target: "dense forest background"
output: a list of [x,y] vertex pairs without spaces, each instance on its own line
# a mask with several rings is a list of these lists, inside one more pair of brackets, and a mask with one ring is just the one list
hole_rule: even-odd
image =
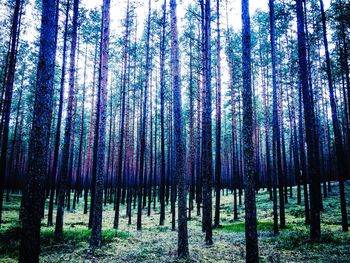
[[137,261],[165,262],[177,260],[205,262],[223,261],[270,262],[303,261],[346,262],[350,254],[350,238],[348,230],[350,151],[350,47],[350,2],[346,0],[283,0],[255,1],[241,0],[159,1],[123,0],[119,1],[51,0],[0,0],[0,261],[18,260],[24,262],[72,260],[77,261]]

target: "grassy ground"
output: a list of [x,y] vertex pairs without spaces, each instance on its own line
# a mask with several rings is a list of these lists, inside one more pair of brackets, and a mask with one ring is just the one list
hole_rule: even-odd
[[[89,251],[89,240],[90,232],[87,228],[88,215],[82,215],[83,206],[81,202],[76,211],[65,212],[64,241],[57,244],[53,239],[53,227],[46,227],[47,217],[42,222],[42,243],[41,262],[178,262],[176,257],[177,239],[177,232],[171,231],[171,225],[170,206],[166,207],[166,221],[165,226],[159,226],[159,208],[152,210],[151,216],[143,215],[143,231],[136,231],[136,214],[133,210],[132,225],[128,226],[124,205],[121,209],[120,230],[116,231],[112,229],[114,216],[113,205],[104,206],[103,221],[103,247],[95,252]],[[324,201],[324,211],[321,216],[322,220],[322,240],[316,243],[309,240],[308,235],[308,227],[304,226],[304,212],[303,207],[296,204],[296,198],[290,199],[286,207],[286,229],[281,231],[278,237],[273,237],[272,206],[266,191],[260,191],[257,196],[259,243],[261,262],[349,262],[350,256],[350,233],[342,233],[341,228],[341,220],[337,187],[333,185],[333,191]],[[204,243],[204,235],[201,230],[201,218],[197,216],[194,210],[192,220],[188,221],[191,262],[244,262],[245,249],[244,226],[244,211],[242,206],[239,211],[239,220],[233,220],[232,206],[234,196],[230,194],[222,197],[221,216],[221,226],[213,231],[214,245],[208,247]],[[5,203],[2,226],[0,230],[0,262],[16,262],[17,258],[20,234],[20,229],[18,219],[20,197],[12,194],[10,203]],[[347,198],[350,202],[350,184],[347,183]]]

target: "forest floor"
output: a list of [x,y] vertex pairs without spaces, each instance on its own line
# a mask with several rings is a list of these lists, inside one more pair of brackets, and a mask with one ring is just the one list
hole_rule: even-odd
[[[87,229],[88,215],[82,214],[84,203],[80,202],[76,211],[65,212],[64,227],[64,240],[60,243],[54,242],[53,237],[54,228],[46,226],[46,215],[42,222],[41,239],[41,262],[184,262],[177,260],[177,232],[171,230],[171,223],[170,204],[166,208],[166,217],[165,226],[159,226],[159,207],[151,211],[151,216],[147,218],[147,209],[145,209],[142,219],[142,231],[136,231],[136,211],[133,210],[132,225],[128,225],[125,213],[125,206],[121,206],[120,230],[113,230],[113,222],[114,216],[113,205],[104,206],[103,219],[103,247],[93,252],[89,249],[90,230]],[[293,190],[294,197],[286,204],[286,229],[281,230],[277,238],[273,236],[272,202],[267,191],[260,191],[257,195],[258,229],[259,235],[259,249],[261,262],[350,262],[350,232],[346,233],[341,231],[341,217],[339,203],[338,187],[334,183],[333,190],[324,201],[324,210],[321,215],[322,241],[313,243],[309,238],[309,229],[304,224],[304,207],[296,204],[296,189]],[[207,246],[204,242],[204,234],[201,230],[201,217],[196,216],[196,210],[192,214],[192,218],[188,223],[189,231],[189,245],[191,260],[185,262],[244,262],[245,256],[244,213],[244,204],[239,209],[239,220],[233,220],[233,194],[226,195],[226,191],[221,200],[221,226],[213,231],[213,245]],[[17,262],[20,231],[18,216],[20,201],[20,196],[11,194],[11,202],[4,204],[3,221],[0,230],[0,262]],[[347,190],[348,212],[350,213],[350,185],[348,181],[346,185]]]

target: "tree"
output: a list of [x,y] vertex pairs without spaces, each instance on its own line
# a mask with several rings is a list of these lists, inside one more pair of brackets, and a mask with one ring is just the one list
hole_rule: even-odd
[[331,108],[334,136],[335,145],[337,157],[338,167],[339,171],[338,172],[340,196],[341,207],[342,217],[342,227],[343,231],[348,231],[348,223],[347,216],[346,201],[344,185],[344,174],[346,170],[344,160],[344,152],[343,148],[341,135],[338,118],[338,113],[337,107],[334,96],[333,80],[332,79],[331,65],[329,52],[326,25],[326,19],[324,9],[323,0],[320,0],[320,5],[322,20],[323,37],[325,49],[327,72],[328,84],[329,92],[329,96]]
[[64,86],[65,84],[66,59],[67,43],[68,27],[68,23],[70,4],[71,1],[67,0],[67,4],[65,16],[64,34],[63,39],[63,47],[62,66],[61,77],[60,88],[59,107],[57,115],[57,121],[55,139],[54,150],[54,154],[52,167],[51,178],[51,186],[49,202],[48,219],[47,223],[49,227],[53,225],[53,216],[54,196],[56,188],[56,182],[58,162],[59,152],[60,141],[61,127],[63,107]]
[[174,122],[174,140],[175,154],[176,174],[175,174],[178,184],[178,256],[181,258],[186,258],[189,256],[188,243],[187,216],[187,188],[185,178],[185,146],[182,135],[183,131],[182,123],[181,94],[179,63],[178,33],[177,25],[176,6],[176,0],[170,0],[171,37],[172,59],[173,94],[173,98],[174,102],[173,106]]
[[161,163],[160,186],[160,225],[164,225],[165,215],[165,199],[164,201],[165,195],[165,138],[164,123],[164,119],[165,111],[164,113],[165,87],[164,67],[165,61],[165,38],[166,16],[166,0],[165,0],[162,7],[163,11],[162,22],[162,28],[160,46],[160,91],[160,122],[161,128],[160,126],[161,132]]
[[307,146],[307,157],[309,166],[308,173],[310,180],[310,238],[317,240],[321,238],[320,219],[320,198],[321,200],[319,179],[320,169],[318,143],[315,120],[314,103],[310,91],[308,79],[308,65],[306,55],[306,45],[304,25],[303,0],[296,0],[297,23],[298,43],[298,52],[299,74],[300,83],[303,100],[305,125],[306,140]]
[[44,181],[46,174],[49,139],[49,133],[51,121],[52,101],[54,91],[53,86],[55,63],[56,47],[57,43],[58,1],[46,0],[42,0],[42,7],[39,58],[37,72],[37,77],[33,115],[32,132],[31,130],[28,152],[28,165],[27,176],[22,199],[23,208],[22,219],[22,230],[19,255],[19,262],[38,262],[40,249],[40,228],[41,214],[37,212],[41,210],[43,205],[45,188]]
[[143,92],[144,94],[142,112],[142,117],[140,139],[140,147],[139,174],[138,197],[137,225],[137,229],[141,231],[142,225],[142,191],[144,167],[145,161],[144,162],[145,157],[146,139],[146,129],[147,107],[147,99],[149,82],[150,60],[150,31],[151,9],[151,0],[149,0],[149,6],[147,23],[146,44],[146,53],[145,76],[145,86]]
[[115,211],[114,228],[117,229],[119,222],[119,211],[121,192],[121,188],[122,166],[123,155],[124,141],[124,133],[125,111],[125,103],[127,79],[128,58],[129,36],[129,0],[127,3],[126,26],[124,40],[123,69],[122,92],[121,97],[122,95],[121,102],[121,121],[120,125],[119,144],[118,154],[117,187],[117,197],[115,201],[116,207]]
[[75,209],[75,205],[79,202],[79,197],[81,193],[82,187],[82,178],[81,180],[82,172],[82,167],[83,149],[84,133],[84,129],[85,107],[86,86],[87,64],[87,44],[86,46],[85,52],[84,67],[84,80],[83,85],[82,104],[81,109],[80,130],[79,146],[78,155],[78,160],[76,178],[76,188],[74,192],[73,209]]
[[72,40],[70,58],[69,81],[69,90],[67,108],[67,113],[65,126],[64,143],[62,155],[62,162],[60,178],[58,188],[58,201],[56,218],[55,233],[55,238],[58,240],[62,239],[63,235],[63,228],[64,206],[66,194],[68,187],[68,182],[69,170],[68,166],[69,162],[70,148],[74,146],[71,145],[72,127],[74,95],[75,93],[75,69],[76,55],[77,33],[78,24],[79,6],[79,0],[74,0],[73,5],[73,19]]
[[203,34],[202,38],[203,72],[204,76],[203,93],[203,102],[202,125],[202,166],[203,188],[203,229],[205,232],[205,240],[206,244],[210,245],[213,243],[212,238],[212,175],[213,171],[212,164],[212,121],[211,117],[212,107],[211,80],[211,61],[210,20],[211,15],[210,0],[201,1],[202,19],[203,26],[202,33]]
[[256,204],[255,199],[255,191],[254,172],[255,168],[254,163],[253,127],[252,104],[251,70],[251,40],[249,8],[249,0],[242,0],[242,58],[243,98],[243,143],[244,165],[244,170],[245,218],[246,255],[246,262],[259,262],[259,258],[257,234]]
[[[273,195],[274,209],[276,209],[277,198],[276,187],[278,181],[279,191],[280,217],[280,226],[282,229],[285,228],[284,201],[283,186],[282,163],[281,156],[281,147],[280,130],[278,108],[277,85],[276,58],[276,51],[275,28],[275,17],[274,0],[269,0],[270,14],[270,29],[271,49],[272,67],[273,89]],[[277,212],[275,210],[274,217],[274,229],[275,235],[278,234],[278,227],[276,223]],[[283,122],[282,118],[280,122]]]
[[90,246],[93,248],[100,247],[102,242],[102,206],[103,200],[104,178],[105,166],[104,168],[105,156],[105,145],[106,123],[107,95],[108,73],[108,61],[109,57],[108,53],[110,34],[110,0],[103,0],[102,13],[101,38],[100,43],[100,62],[98,87],[99,91],[97,99],[98,101],[99,120],[98,131],[97,160],[95,190],[94,208],[92,218],[92,229],[90,242]]
[[215,219],[214,226],[218,226],[220,222],[220,201],[221,179],[221,56],[220,33],[220,2],[221,1],[217,0],[217,31],[217,81],[216,104],[216,148],[215,171],[215,184],[216,198],[215,215]]
[[[5,177],[7,169],[7,155],[8,145],[9,129],[12,98],[14,81],[16,65],[17,50],[19,38],[20,18],[21,17],[20,13],[21,1],[19,0],[15,0],[15,6],[11,30],[11,38],[10,45],[8,70],[6,79],[5,94],[3,114],[4,115],[2,119],[1,124],[3,127],[0,132],[0,134],[2,133],[1,153],[0,160],[0,225],[1,227],[2,210],[4,190]],[[2,110],[2,106],[0,109]]]

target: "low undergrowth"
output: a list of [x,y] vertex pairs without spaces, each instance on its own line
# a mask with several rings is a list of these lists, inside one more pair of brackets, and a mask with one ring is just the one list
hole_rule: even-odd
[[[46,255],[52,253],[58,253],[62,252],[73,251],[78,247],[83,247],[88,246],[91,234],[91,229],[68,229],[64,230],[63,236],[62,240],[57,241],[54,237],[54,228],[48,228],[41,231],[41,254]],[[7,228],[0,230],[0,261],[2,261],[2,257],[5,256],[16,259],[18,256],[18,252],[19,244],[21,236],[21,228],[19,224],[15,224]],[[102,244],[105,245],[114,241],[120,239],[124,240],[130,238],[130,233],[108,229],[102,231]]]
[[[89,249],[89,242],[91,231],[87,226],[89,215],[83,213],[83,202],[79,203],[75,210],[65,212],[64,219],[64,232],[63,239],[59,242],[54,239],[54,227],[46,227],[47,215],[43,218],[41,232],[41,262],[216,262],[245,262],[245,242],[244,205],[238,206],[238,220],[233,220],[233,196],[224,194],[221,199],[220,225],[213,232],[214,245],[210,246],[205,245],[202,229],[202,216],[197,216],[196,209],[192,213],[192,218],[188,222],[190,260],[177,260],[177,230],[172,232],[170,206],[166,206],[165,226],[159,226],[159,207],[151,211],[151,217],[147,216],[146,210],[142,217],[142,231],[136,231],[136,210],[132,211],[131,225],[128,224],[128,219],[124,212],[126,207],[121,204],[120,227],[118,231],[113,229],[114,212],[112,203],[104,206],[103,219],[103,241],[102,248],[94,251]],[[305,226],[303,200],[300,205],[297,204],[295,188],[293,198],[288,198],[286,205],[286,228],[280,231],[278,236],[273,236],[273,217],[272,204],[267,191],[260,191],[257,195],[257,208],[260,262],[348,262],[350,255],[350,232],[345,233],[341,231],[341,216],[337,186],[333,184],[333,191],[323,201],[324,209],[321,214],[322,239],[317,242],[309,239],[309,226]],[[3,219],[0,231],[0,262],[16,262],[18,257],[18,251],[21,233],[18,217],[20,202],[20,197],[10,195],[11,203],[4,203]],[[347,184],[347,200],[350,200],[350,188]]]
[[[223,225],[219,225],[217,229],[220,231],[229,232],[244,232],[245,230],[245,225],[244,221],[239,223],[227,224]],[[257,223],[257,230],[260,231],[273,231],[274,224],[272,223],[274,222],[267,222],[261,221]],[[290,224],[291,225],[286,225],[286,228],[284,229],[292,230],[294,226]]]

